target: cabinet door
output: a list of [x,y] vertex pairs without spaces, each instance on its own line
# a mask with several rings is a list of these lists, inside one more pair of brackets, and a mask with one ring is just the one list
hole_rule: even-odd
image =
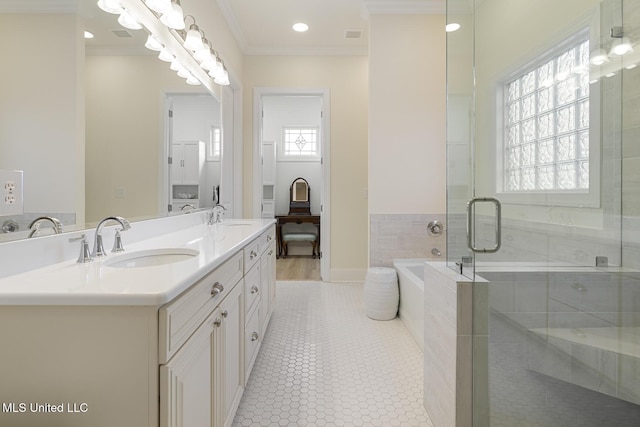
[[275,242],[272,242],[263,254],[261,258],[261,278],[260,282],[261,296],[261,312],[262,318],[261,320],[263,336],[266,329],[273,309],[272,305],[275,294]]
[[182,144],[171,144],[171,156],[172,160],[171,167],[171,182],[175,184],[181,184],[183,180],[183,166],[182,168],[183,153]]
[[199,143],[184,143],[183,160],[183,184],[190,184],[195,185],[199,184],[200,176],[201,172],[200,167],[200,150]]
[[242,359],[244,342],[244,317],[243,284],[241,281],[225,299],[220,307],[222,319],[222,345],[220,349],[222,354],[220,354],[223,384],[221,388],[222,392],[220,401],[223,407],[221,411],[223,426],[227,427],[231,425],[236,411],[241,399],[244,388],[244,359]]
[[219,328],[215,326],[221,319],[220,312],[218,308],[212,313],[168,363],[160,366],[160,427],[213,427],[214,411],[213,403],[215,378],[214,356]]

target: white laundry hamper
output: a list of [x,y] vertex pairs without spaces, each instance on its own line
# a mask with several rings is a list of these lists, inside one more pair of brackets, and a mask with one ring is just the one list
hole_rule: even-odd
[[368,269],[364,285],[364,298],[365,312],[368,317],[375,320],[390,320],[395,318],[398,312],[399,300],[399,292],[397,274],[394,268],[380,267],[372,267]]

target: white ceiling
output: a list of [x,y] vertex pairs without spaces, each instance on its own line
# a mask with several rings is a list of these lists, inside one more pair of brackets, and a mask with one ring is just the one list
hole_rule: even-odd
[[[246,55],[366,55],[368,51],[369,18],[371,14],[390,13],[444,13],[446,0],[181,0],[183,6],[196,1],[216,1],[238,44]],[[131,38],[116,37],[112,30],[123,30],[117,22],[116,16],[99,11],[95,5],[97,0],[0,0],[0,12],[49,12],[77,10],[85,17],[87,28],[96,34],[96,39],[87,42],[88,52],[103,52],[129,50],[141,53],[147,50],[140,48],[146,38],[146,32],[129,31]],[[296,33],[291,28],[294,23],[303,21],[309,25],[307,33]],[[361,31],[361,38],[346,38],[345,31]]]
[[[253,55],[302,54],[311,55],[336,54],[341,55],[368,54],[369,15],[379,13],[445,13],[445,0],[216,0],[240,47],[245,54]],[[295,22],[303,22],[309,25],[309,30],[305,33],[295,33],[291,27]],[[347,38],[344,33],[358,29],[362,34],[360,38]]]

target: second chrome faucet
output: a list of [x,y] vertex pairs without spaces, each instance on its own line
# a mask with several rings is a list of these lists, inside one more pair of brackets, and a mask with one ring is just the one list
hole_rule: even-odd
[[131,228],[130,223],[124,218],[117,216],[111,216],[105,218],[99,222],[96,228],[94,242],[94,246],[92,254],[93,259],[106,256],[106,253],[104,249],[102,235],[102,230],[105,224],[109,221],[115,221],[119,223],[121,227],[120,229],[116,230],[113,252],[122,252],[123,250],[122,241],[119,232],[128,230]]

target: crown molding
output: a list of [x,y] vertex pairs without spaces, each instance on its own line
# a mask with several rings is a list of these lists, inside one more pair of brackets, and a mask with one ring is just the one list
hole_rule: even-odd
[[243,53],[250,56],[364,56],[368,55],[368,47],[356,48],[316,47],[305,47],[301,48],[295,47],[290,48],[284,47],[276,47],[272,48],[268,47],[253,47],[249,46]]
[[362,6],[363,10],[363,16],[368,17],[375,14],[446,14],[446,0],[363,0]]
[[247,39],[239,24],[236,16],[230,4],[229,0],[217,0],[218,7],[219,7],[223,15],[225,20],[229,27],[241,51],[246,52],[248,48],[248,44]]
[[76,12],[78,9],[78,0],[15,0],[0,0],[0,13],[61,13]]

